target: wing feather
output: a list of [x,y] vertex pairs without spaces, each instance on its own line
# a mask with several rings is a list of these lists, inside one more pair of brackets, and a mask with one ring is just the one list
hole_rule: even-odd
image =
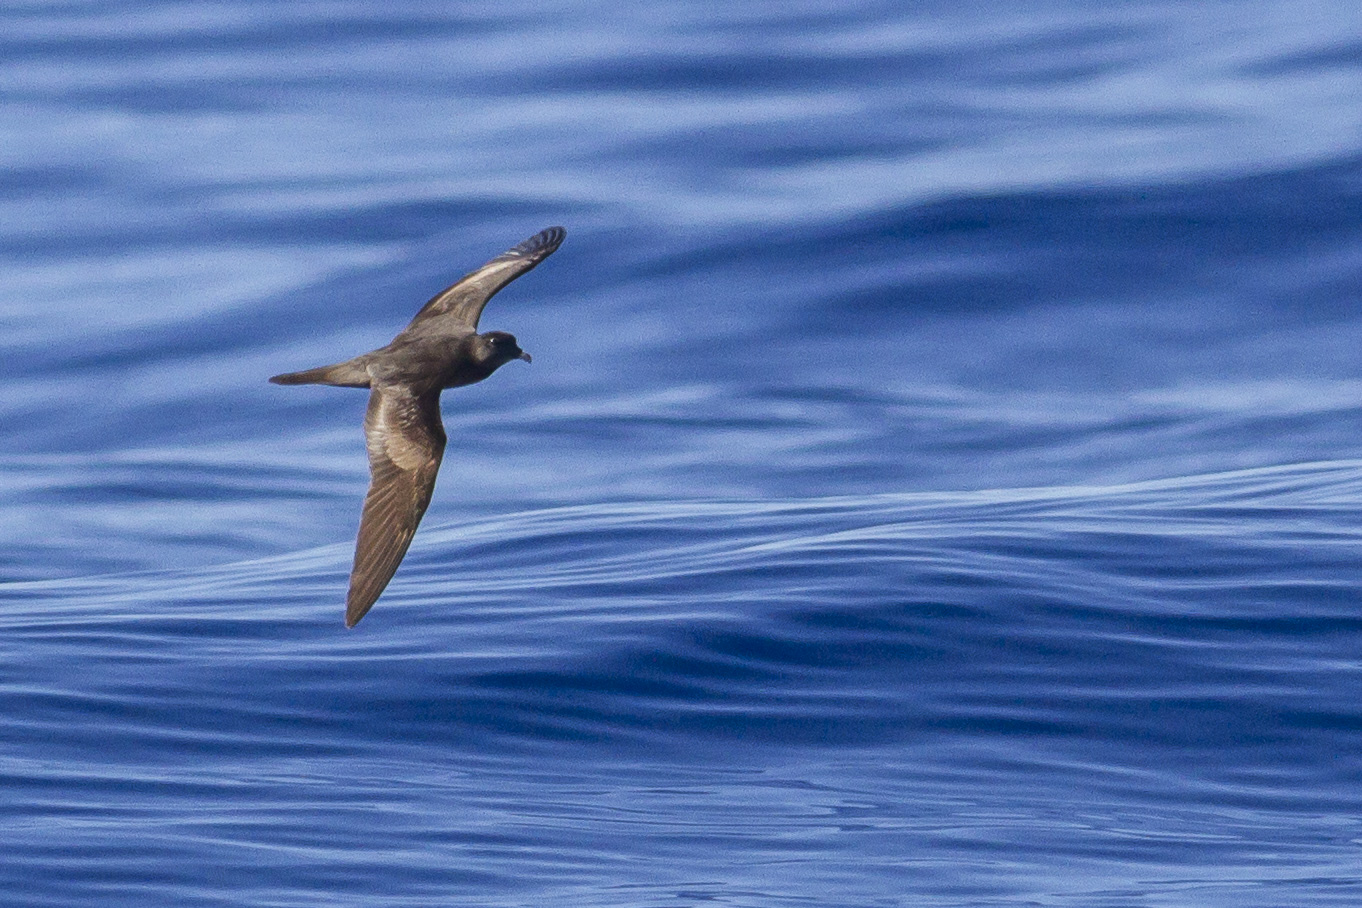
[[430,500],[446,441],[439,413],[438,393],[417,395],[404,386],[384,385],[372,389],[365,419],[365,432],[372,480],[363,507],[347,599],[346,625],[353,628],[379,597],[402,561]]
[[408,329],[431,318],[442,317],[471,329],[476,329],[482,312],[491,297],[510,282],[533,268],[557,249],[565,237],[565,230],[561,227],[549,227],[487,262],[435,296],[422,308],[408,325]]

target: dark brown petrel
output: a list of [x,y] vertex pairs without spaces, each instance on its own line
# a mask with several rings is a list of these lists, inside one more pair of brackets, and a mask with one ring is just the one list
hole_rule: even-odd
[[511,334],[499,331],[476,333],[479,317],[490,298],[508,283],[533,268],[558,248],[565,236],[564,228],[551,226],[471,272],[427,302],[405,329],[384,347],[337,364],[271,377],[275,384],[322,384],[371,389],[364,425],[372,481],[363,506],[347,600],[345,625],[352,628],[379,598],[403,558],[430,500],[446,441],[440,413],[440,391],[481,381],[512,359],[531,360]]

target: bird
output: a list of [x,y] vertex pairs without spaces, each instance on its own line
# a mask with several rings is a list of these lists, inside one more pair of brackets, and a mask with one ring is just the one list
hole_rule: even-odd
[[345,626],[352,629],[380,597],[405,555],[430,501],[447,440],[441,418],[440,391],[480,382],[510,360],[532,361],[512,334],[502,331],[476,332],[481,315],[491,296],[557,251],[567,232],[557,225],[541,231],[470,272],[429,300],[388,345],[339,363],[270,377],[269,382],[282,385],[317,384],[371,389],[363,425],[371,477],[362,509],[346,603]]

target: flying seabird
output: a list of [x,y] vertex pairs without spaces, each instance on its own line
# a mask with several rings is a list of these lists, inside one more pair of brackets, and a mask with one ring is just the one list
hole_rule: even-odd
[[566,236],[563,227],[549,227],[487,262],[432,298],[388,345],[340,363],[274,376],[268,381],[278,384],[320,384],[371,389],[364,425],[371,480],[362,511],[346,605],[346,627],[354,627],[380,596],[402,560],[429,503],[446,442],[439,404],[441,390],[479,382],[513,359],[532,360],[509,332],[476,333],[480,315],[491,297],[511,281],[530,270],[555,251]]

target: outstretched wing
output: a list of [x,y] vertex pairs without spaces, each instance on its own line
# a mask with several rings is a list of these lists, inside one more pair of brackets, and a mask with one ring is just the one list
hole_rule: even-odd
[[444,317],[470,329],[476,329],[481,313],[491,297],[511,281],[530,270],[556,250],[566,235],[563,227],[550,227],[534,235],[468,274],[430,300],[413,319],[408,328],[433,317]]
[[363,507],[346,607],[346,626],[353,627],[379,598],[406,553],[418,525],[430,501],[446,441],[439,413],[438,394],[415,395],[407,387],[387,385],[372,388],[364,425],[372,480]]

